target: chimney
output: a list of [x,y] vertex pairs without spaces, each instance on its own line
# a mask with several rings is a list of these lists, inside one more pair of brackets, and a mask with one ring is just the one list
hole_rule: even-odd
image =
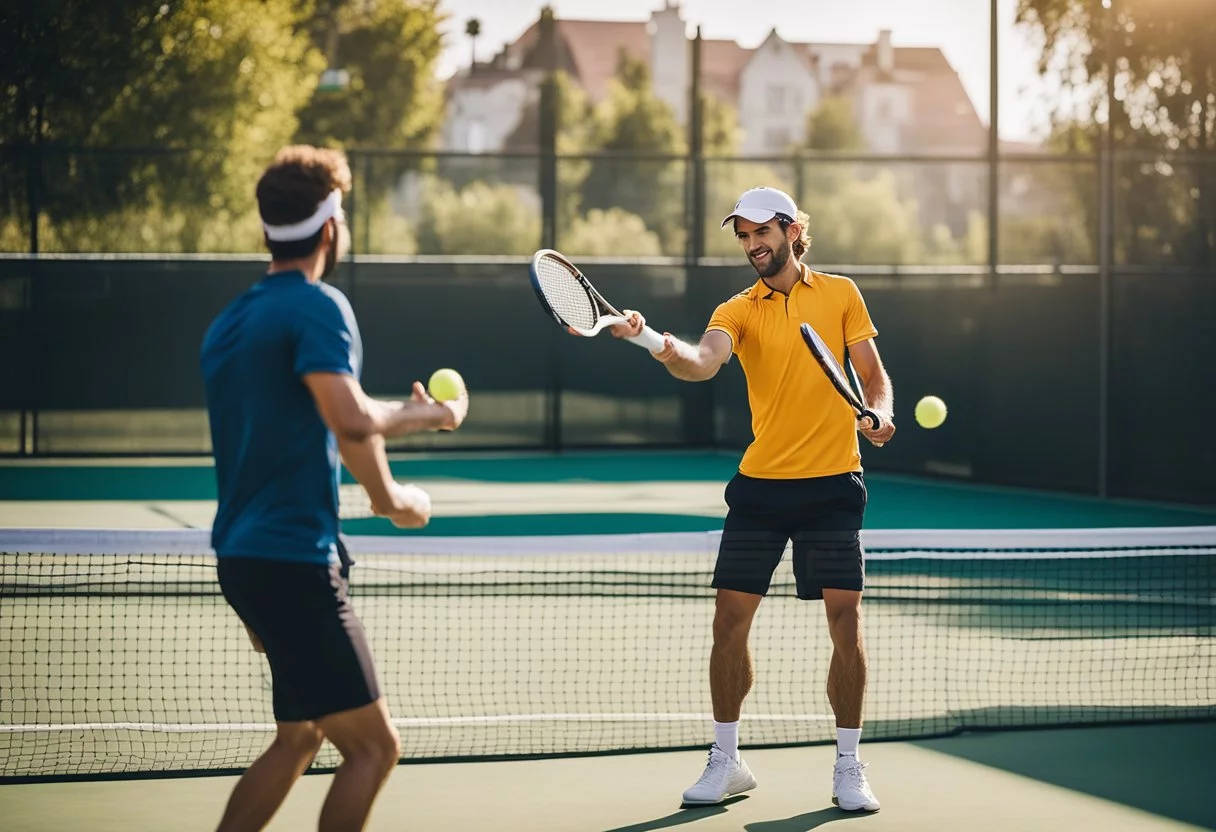
[[884,73],[889,74],[893,72],[894,68],[894,52],[891,42],[891,30],[887,29],[880,30],[878,41],[876,47],[878,68]]

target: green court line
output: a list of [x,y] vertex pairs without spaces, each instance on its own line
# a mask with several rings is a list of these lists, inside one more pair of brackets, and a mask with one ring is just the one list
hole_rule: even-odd
[[[870,497],[866,526],[873,528],[1034,528],[1200,525],[1216,525],[1216,507],[1211,508],[1099,499],[1092,497],[872,473],[867,475]],[[725,484],[736,470],[738,455],[725,453],[629,452],[475,456],[429,454],[393,460],[393,473],[402,479],[464,481],[483,483],[555,483],[713,482]],[[118,463],[109,466],[56,464],[43,467],[30,463],[0,467],[0,500],[104,500],[137,501],[210,500],[215,498],[214,474],[211,466],[167,464],[159,467]],[[595,514],[513,515],[437,518],[426,531],[430,534],[508,534],[540,524],[540,517],[553,524],[548,533],[610,533],[614,531],[683,531],[720,528],[720,519],[670,514],[624,514],[608,511]],[[393,526],[375,519],[371,527],[391,534]]]
[[403,530],[380,518],[342,521],[342,531],[349,535],[407,536],[507,536],[627,534],[673,532],[704,532],[721,530],[720,518],[680,515],[640,513],[598,513],[594,514],[549,514],[434,517],[424,530]]

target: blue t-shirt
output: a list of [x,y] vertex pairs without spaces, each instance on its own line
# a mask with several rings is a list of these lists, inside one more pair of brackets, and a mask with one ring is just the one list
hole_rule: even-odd
[[363,348],[352,308],[343,293],[326,283],[310,283],[300,271],[267,275],[220,313],[204,335],[201,358],[217,479],[218,507],[210,538],[218,556],[255,557],[299,562],[326,563],[337,562],[339,457],[336,439],[324,423],[302,376],[313,372],[341,373],[360,378]]

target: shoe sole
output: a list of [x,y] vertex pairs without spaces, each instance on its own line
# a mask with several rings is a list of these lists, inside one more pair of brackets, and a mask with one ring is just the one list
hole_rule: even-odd
[[878,807],[871,809],[865,806],[862,806],[855,809],[851,809],[841,806],[837,797],[833,796],[832,803],[843,811],[850,812],[861,812],[872,813],[880,811],[882,807]]
[[721,799],[710,801],[696,801],[682,800],[681,808],[686,808],[717,805],[730,798],[754,789],[758,785],[754,782],[746,788],[734,792],[730,792],[724,795]]

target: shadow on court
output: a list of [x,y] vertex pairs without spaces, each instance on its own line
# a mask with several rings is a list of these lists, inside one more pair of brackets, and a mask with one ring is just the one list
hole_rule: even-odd
[[730,805],[734,804],[747,799],[748,795],[738,795],[727,799],[718,805],[682,809],[660,818],[605,830],[605,832],[647,832],[670,828],[698,821],[725,813]]
[[748,832],[806,832],[820,827],[835,821],[847,820],[868,817],[868,813],[845,812],[833,806],[781,819],[748,823],[743,828]]
[[[1216,829],[1216,801],[1212,797],[1212,784],[1216,782],[1216,722],[1122,727],[1116,730],[1101,728],[1066,729],[1056,731],[973,733],[947,739],[918,741],[912,745],[1044,782],[1200,827]],[[812,828],[764,826],[763,832]],[[749,832],[761,832],[760,825],[752,825]]]

